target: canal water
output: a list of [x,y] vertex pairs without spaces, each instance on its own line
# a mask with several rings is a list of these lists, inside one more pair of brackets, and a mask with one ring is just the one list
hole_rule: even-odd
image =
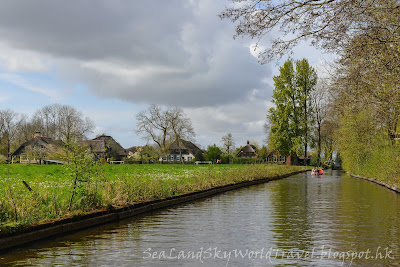
[[15,250],[8,254],[0,256],[0,265],[23,266],[400,266],[400,195],[373,183],[350,177],[340,171],[328,171],[322,176],[311,176],[310,173],[296,175],[285,179],[228,192],[206,199],[174,207],[149,214],[49,241],[43,241],[29,247]]

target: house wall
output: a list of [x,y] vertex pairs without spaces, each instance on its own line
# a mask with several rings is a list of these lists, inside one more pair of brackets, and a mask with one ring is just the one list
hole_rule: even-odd
[[292,160],[291,156],[287,156],[286,159],[285,165],[292,165]]
[[[180,161],[180,154],[178,153],[172,153],[174,154],[169,154],[159,159],[161,161]],[[182,153],[182,158],[183,156],[184,161],[190,161],[194,159],[195,157],[196,156],[191,153],[186,154]]]
[[267,157],[267,162],[279,164],[288,165],[292,165],[292,160],[291,156],[283,156],[276,154],[272,155]]

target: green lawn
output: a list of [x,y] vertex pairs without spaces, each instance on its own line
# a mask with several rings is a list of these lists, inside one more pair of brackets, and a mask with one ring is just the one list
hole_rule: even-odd
[[[270,177],[304,169],[304,167],[268,165],[159,165],[100,165],[88,180],[79,183],[71,211],[68,209],[74,180],[69,171],[62,166],[52,165],[45,166],[35,165],[16,165],[0,165],[0,225],[5,226],[19,224],[30,224],[94,210],[126,205],[142,201],[164,198],[170,196],[211,188],[217,186],[249,180]],[[31,187],[32,191],[28,190],[22,181],[24,181]]]

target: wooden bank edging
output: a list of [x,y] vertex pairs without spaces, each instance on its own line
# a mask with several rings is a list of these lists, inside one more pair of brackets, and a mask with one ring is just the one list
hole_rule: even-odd
[[400,193],[400,187],[399,187],[395,185],[388,184],[379,180],[371,178],[363,177],[365,176],[356,175],[348,173],[351,177],[353,177],[369,181],[377,184],[387,188],[398,193]]
[[200,191],[185,194],[156,200],[138,203],[125,207],[116,209],[99,211],[89,212],[81,216],[66,218],[47,223],[39,224],[31,227],[27,229],[23,229],[18,233],[11,234],[0,239],[0,253],[12,248],[25,245],[37,241],[52,237],[61,236],[81,230],[135,216],[148,212],[199,199],[212,196],[221,193],[240,188],[263,183],[284,178],[307,171],[307,169],[273,177],[241,182],[234,184],[230,184]]

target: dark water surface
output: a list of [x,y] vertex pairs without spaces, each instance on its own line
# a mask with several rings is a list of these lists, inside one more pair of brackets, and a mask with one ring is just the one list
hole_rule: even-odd
[[8,254],[0,255],[0,265],[31,266],[400,266],[400,195],[370,182],[349,177],[341,172],[328,171],[321,177],[302,174],[281,180],[228,192],[211,198],[171,208],[143,216],[100,227],[53,240],[41,242],[26,248],[17,249]]

